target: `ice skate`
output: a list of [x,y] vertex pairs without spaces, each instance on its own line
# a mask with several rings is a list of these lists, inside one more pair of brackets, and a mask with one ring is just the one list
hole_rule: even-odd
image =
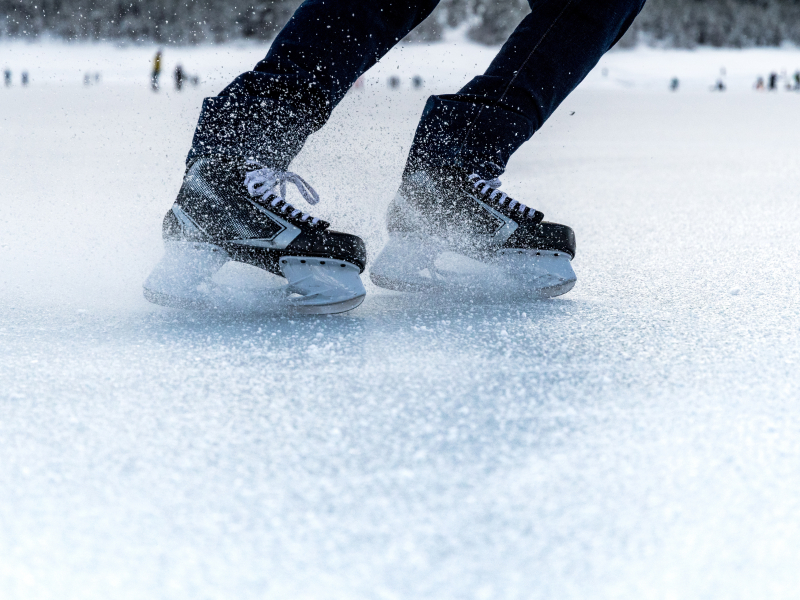
[[572,229],[563,225],[543,221],[543,214],[512,199],[499,189],[500,181],[484,179],[458,167],[440,170],[435,177],[422,170],[407,172],[388,212],[389,241],[370,269],[371,280],[378,286],[400,291],[457,290],[490,295],[509,294],[541,298],[564,295],[575,286],[576,278],[571,262],[575,255],[575,238]]
[[[153,303],[177,308],[238,310],[287,309],[303,313],[321,314],[343,312],[357,307],[364,300],[365,290],[360,278],[366,262],[365,245],[359,237],[329,230],[329,224],[295,208],[284,199],[286,183],[294,184],[309,203],[316,204],[319,196],[295,173],[279,172],[245,160],[203,158],[194,162],[187,171],[178,197],[163,221],[164,256],[144,283],[144,297]],[[252,265],[287,280],[284,285],[253,287],[227,285],[216,277],[223,266],[232,261]]]

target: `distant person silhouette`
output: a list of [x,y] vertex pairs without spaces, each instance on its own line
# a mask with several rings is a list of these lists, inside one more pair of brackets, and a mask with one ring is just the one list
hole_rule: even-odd
[[774,73],[770,73],[769,78],[768,90],[773,91],[777,90],[777,85],[778,77],[777,73],[772,72]]
[[182,89],[184,78],[184,72],[182,67],[179,63],[174,70],[174,76],[175,86],[177,91],[181,91]]
[[155,55],[153,62],[151,81],[151,86],[153,91],[159,91],[159,79],[161,71],[162,65],[162,51],[158,50]]

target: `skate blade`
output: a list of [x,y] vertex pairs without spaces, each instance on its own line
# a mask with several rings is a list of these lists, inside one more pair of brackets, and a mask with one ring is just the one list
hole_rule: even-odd
[[289,283],[286,287],[287,291],[296,295],[289,298],[288,303],[296,311],[307,314],[328,314],[347,311],[357,307],[364,301],[366,291],[360,278],[360,269],[349,262],[327,258],[292,256],[282,256],[279,262],[280,269]]
[[192,310],[249,313],[332,314],[352,310],[363,302],[365,294],[358,267],[347,262],[307,257],[282,257],[280,265],[288,283],[281,286],[282,279],[250,265],[232,262],[229,255],[220,247],[204,243],[166,242],[164,256],[144,283],[144,296],[148,301],[166,307]]
[[491,297],[547,298],[565,294],[573,288],[577,280],[568,255],[547,250],[506,249],[499,251],[490,262],[478,261],[460,254],[444,250],[443,245],[429,242],[416,236],[392,236],[384,249],[371,267],[370,278],[378,287],[407,292],[436,292],[461,293]]

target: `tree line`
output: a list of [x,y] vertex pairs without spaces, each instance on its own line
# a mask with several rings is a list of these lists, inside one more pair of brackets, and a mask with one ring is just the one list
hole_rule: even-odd
[[[0,38],[35,38],[45,36],[68,40],[106,40],[168,44],[192,44],[247,39],[270,40],[289,18],[301,0],[0,0]],[[642,43],[684,48],[702,45],[734,47],[773,46],[787,42],[800,43],[800,0],[648,0],[645,8],[621,43],[626,46]],[[467,37],[485,44],[500,44],[529,10],[527,0],[442,0],[435,12],[418,28],[408,36],[408,41],[431,41],[440,39],[446,28],[467,24]]]

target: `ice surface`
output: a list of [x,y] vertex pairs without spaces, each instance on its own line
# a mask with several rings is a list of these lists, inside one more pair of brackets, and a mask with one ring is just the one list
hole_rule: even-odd
[[[146,88],[151,48],[5,45],[2,57],[11,68],[31,70],[31,87],[0,89],[0,597],[9,599],[208,598],[344,599],[793,598],[800,587],[800,441],[799,186],[800,94],[758,94],[749,88],[758,73],[800,66],[798,51],[612,52],[509,165],[504,190],[576,229],[578,285],[569,295],[553,301],[497,303],[403,295],[369,287],[366,303],[349,314],[320,318],[195,314],[151,307],[141,298],[141,283],[160,255],[160,221],[175,195],[200,101],[265,53],[256,46],[166,50],[165,57],[205,76],[202,87],[154,95]],[[329,127],[313,137],[294,166],[323,196],[315,214],[364,237],[373,257],[383,244],[383,212],[395,189],[425,94],[450,90],[491,59],[491,50],[468,45],[399,48],[335,112]],[[729,93],[707,92],[722,65],[728,70]],[[81,86],[81,73],[102,62],[102,84]],[[404,87],[391,93],[380,80],[400,72]],[[427,90],[413,92],[407,82],[417,72],[427,79]],[[672,75],[687,83],[677,94],[665,89]]]

